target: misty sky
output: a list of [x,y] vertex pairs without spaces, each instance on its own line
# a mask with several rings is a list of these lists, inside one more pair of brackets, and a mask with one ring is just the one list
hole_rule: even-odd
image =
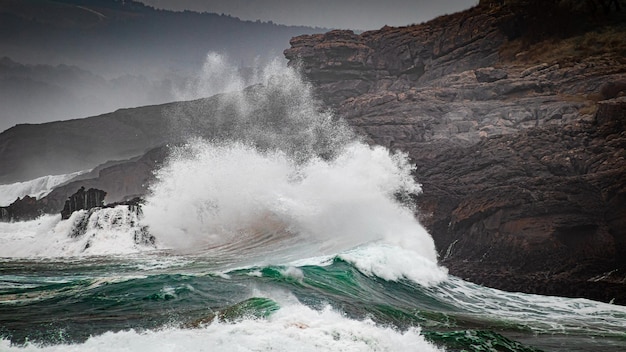
[[415,0],[265,0],[140,0],[145,4],[159,8],[175,10],[189,10],[228,14],[244,20],[254,20],[271,21],[281,24],[315,26],[319,27],[363,30],[378,29],[384,25],[399,26],[424,22],[440,15],[461,11],[477,4],[479,0],[453,0],[437,1]]

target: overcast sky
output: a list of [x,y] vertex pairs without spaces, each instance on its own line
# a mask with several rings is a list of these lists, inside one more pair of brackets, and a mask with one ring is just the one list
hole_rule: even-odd
[[399,26],[424,22],[440,15],[461,11],[477,4],[478,0],[443,0],[437,1],[417,0],[270,0],[138,0],[146,4],[159,8],[174,10],[189,10],[228,14],[244,20],[253,20],[272,21],[279,24],[315,26],[319,27],[363,30],[378,29],[384,25]]

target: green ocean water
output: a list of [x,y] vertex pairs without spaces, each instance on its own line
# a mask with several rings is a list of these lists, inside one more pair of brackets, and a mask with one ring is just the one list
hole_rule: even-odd
[[[623,351],[626,346],[626,308],[591,301],[508,293],[482,287],[451,277],[436,285],[426,286],[404,279],[389,281],[362,272],[352,264],[338,257],[330,258],[320,265],[250,267],[220,272],[220,263],[193,256],[174,256],[162,253],[129,257],[104,257],[58,261],[52,260],[0,260],[0,334],[5,342],[0,348],[5,350],[38,349],[73,346],[78,350],[91,338],[103,335],[115,341],[114,332],[133,331],[137,334],[168,329],[193,331],[201,338],[212,338],[201,334],[208,325],[246,326],[251,320],[271,325],[271,318],[286,306],[303,305],[315,311],[332,310],[344,319],[391,330],[400,334],[417,326],[427,343],[452,351]],[[275,339],[280,339],[281,331],[275,331]],[[302,326],[311,324],[303,320]]]

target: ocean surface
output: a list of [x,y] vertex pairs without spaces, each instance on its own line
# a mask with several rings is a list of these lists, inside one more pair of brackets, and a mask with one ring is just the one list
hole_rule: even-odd
[[[296,71],[271,67],[260,75],[263,90],[224,96],[223,107],[205,118],[223,133],[216,137],[190,136],[188,144],[173,147],[141,207],[120,207],[78,211],[65,221],[58,215],[46,215],[30,222],[0,223],[0,351],[626,351],[626,307],[587,300],[505,292],[473,284],[451,275],[439,264],[432,237],[417,221],[412,196],[422,191],[407,155],[364,143],[347,125],[317,104],[307,83],[301,80]],[[172,118],[172,122],[188,133],[197,122]],[[219,111],[228,111],[229,119],[220,118]],[[5,189],[15,189],[20,185],[5,185]]]

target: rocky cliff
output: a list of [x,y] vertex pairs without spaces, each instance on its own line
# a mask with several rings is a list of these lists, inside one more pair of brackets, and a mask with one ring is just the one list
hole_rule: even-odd
[[623,14],[608,12],[602,15],[582,9],[558,8],[572,18],[582,18],[580,28],[569,32],[546,25],[545,14],[533,8],[533,1],[483,1],[475,8],[423,24],[355,34],[349,31],[334,31],[323,34],[295,37],[285,55],[293,66],[297,66],[315,86],[320,97],[374,143],[408,151],[417,166],[416,177],[423,185],[423,194],[418,197],[419,217],[434,237],[442,262],[453,274],[496,288],[538,293],[582,297],[626,303],[626,235],[623,229],[626,216],[626,136],[624,121],[626,102],[622,96],[626,85],[625,33]]

